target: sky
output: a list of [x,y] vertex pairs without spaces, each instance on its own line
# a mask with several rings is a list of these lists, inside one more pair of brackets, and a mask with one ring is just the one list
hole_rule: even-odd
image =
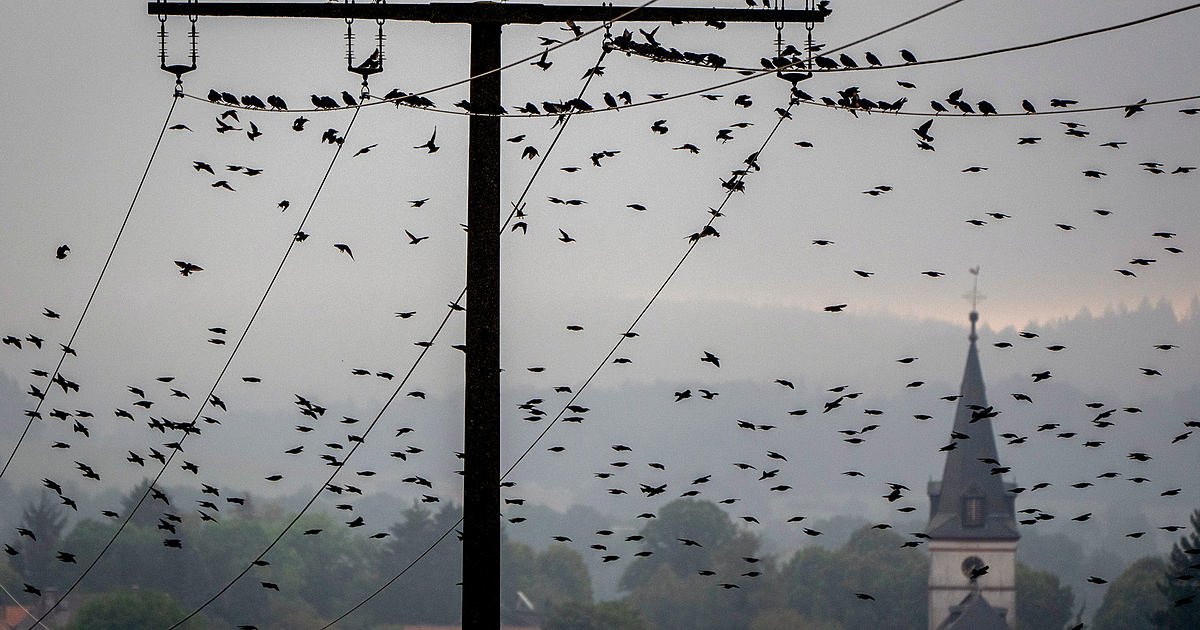
[[[972,284],[978,279],[980,326],[1008,340],[1014,332],[1157,304],[1168,321],[1127,332],[1136,349],[1070,348],[1079,383],[1101,374],[1129,400],[1195,390],[1186,343],[1158,334],[1196,320],[1199,172],[1171,174],[1179,167],[1200,166],[1200,116],[1180,113],[1200,99],[1146,107],[1142,112],[1051,110],[1050,99],[1072,99],[1086,109],[1195,96],[1200,10],[1055,45],[957,62],[817,75],[798,86],[817,98],[854,86],[872,100],[908,99],[901,115],[856,112],[800,102],[771,134],[789,100],[788,84],[769,75],[723,88],[739,74],[610,53],[582,98],[599,109],[603,93],[629,91],[640,105],[572,117],[553,151],[554,118],[505,118],[502,153],[502,221],[527,185],[525,232],[506,230],[502,238],[502,349],[506,408],[555,384],[579,388],[629,327],[640,333],[617,350],[634,365],[604,365],[593,388],[609,392],[705,377],[710,382],[806,381],[815,393],[905,355],[948,356],[926,378],[953,385],[960,376]],[[0,74],[6,93],[0,178],[1,335],[45,337],[46,348],[0,346],[0,371],[27,389],[29,369],[53,370],[101,272],[148,162],[150,170],[61,372],[83,384],[79,406],[130,408],[130,384],[153,392],[157,414],[190,421],[231,354],[287,251],[287,260],[215,391],[244,417],[282,418],[297,393],[368,422],[395,391],[383,430],[418,422],[437,448],[439,473],[451,477],[458,436],[453,403],[428,416],[411,390],[450,402],[462,388],[463,315],[455,313],[401,391],[397,386],[464,287],[467,116],[382,104],[349,111],[311,112],[304,132],[291,130],[298,113],[240,110],[225,122],[244,130],[253,121],[263,136],[213,131],[225,108],[202,101],[208,90],[282,97],[293,107],[308,108],[309,94],[358,93],[358,77],[343,70],[345,22],[329,20],[199,18],[199,69],[184,76],[185,97],[172,104],[173,77],[157,68],[157,20],[139,3],[67,2],[5,5],[0,26]],[[1108,26],[1183,6],[1179,1],[966,2],[845,51],[864,67],[866,50],[893,65],[904,48],[923,60],[1001,49]],[[465,25],[388,24],[384,71],[371,78],[371,93],[428,91],[468,76]],[[601,52],[598,32],[549,54],[547,71],[525,63],[503,72],[504,105],[572,99]],[[755,67],[776,49],[772,25],[689,26],[660,26],[657,41],[683,50],[719,53],[733,66]],[[939,6],[930,2],[839,1],[812,37],[832,49]],[[319,479],[323,469],[271,457],[233,463],[220,457],[238,438],[223,432],[197,448],[225,466],[224,482],[249,484],[277,470]],[[125,480],[117,454],[149,439],[139,425],[115,424],[105,411],[95,425],[108,446],[91,452]],[[570,38],[563,24],[505,27],[502,57],[512,62],[541,52],[538,37]],[[962,88],[965,102],[989,101],[1002,113],[1020,113],[1023,99],[1048,116],[933,116],[929,103]],[[33,456],[63,430],[49,424],[13,460],[13,478],[37,480],[57,464]],[[170,63],[185,63],[187,19],[168,19]],[[759,167],[729,199],[721,184],[757,150]],[[1057,366],[1040,356],[1004,365],[1003,376]],[[537,432],[513,428],[504,449],[509,462]],[[460,85],[427,95],[443,110],[468,95]],[[375,32],[375,23],[354,23],[360,60]],[[891,397],[901,375],[858,386]],[[723,214],[689,254],[688,237],[708,224],[712,207]],[[913,129],[930,119],[934,151],[922,150]],[[341,154],[318,138],[331,127],[346,138]],[[292,446],[288,419],[265,448]],[[782,39],[801,48],[804,25],[787,25]],[[582,496],[546,488],[544,496],[562,506]],[[549,158],[536,178],[537,160],[520,157],[530,145]],[[719,93],[655,102],[648,93]],[[1159,367],[1164,379],[1137,380],[1139,367]],[[726,360],[720,369],[697,361],[708,350]],[[170,124],[152,161],[151,151],[172,105]],[[204,269],[182,277],[177,259]],[[1150,348],[1152,342],[1179,345],[1170,355]],[[437,153],[418,148],[436,132]],[[619,150],[595,167],[590,155]],[[1162,163],[1163,174],[1148,172],[1141,162]],[[225,165],[263,169],[255,177]],[[1064,135],[1074,122],[1086,137]],[[298,228],[311,236],[291,247]],[[170,386],[192,395],[170,398]]]

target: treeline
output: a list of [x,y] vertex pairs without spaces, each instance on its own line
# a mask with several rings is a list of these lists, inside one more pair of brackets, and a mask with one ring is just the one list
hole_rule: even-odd
[[[319,628],[359,603],[393,577],[457,523],[462,514],[460,505],[447,505],[435,511],[416,502],[387,531],[359,533],[347,525],[353,514],[307,513],[246,574],[202,612],[206,627],[216,629],[253,625],[263,630]],[[256,505],[250,500],[243,507],[227,508],[216,522],[204,522],[185,508],[136,515],[69,599],[77,608],[92,595],[132,591],[163,593],[188,613],[206,602],[249,565],[294,517],[273,504]],[[63,593],[112,538],[121,521],[83,518],[68,532],[62,531],[62,521],[51,518],[57,500],[27,506],[22,526],[36,532],[36,540],[18,534],[10,542],[7,572],[0,566],[0,581],[26,605],[36,606],[38,597],[24,590],[27,583],[46,593],[50,588]],[[405,574],[340,625],[347,628],[373,628],[418,623],[456,623],[460,614],[461,545],[453,532],[423,558],[418,569]],[[73,563],[57,558],[59,550],[71,550]],[[179,548],[166,546],[166,540],[182,541]],[[162,517],[167,513],[178,513],[179,521]]]
[[[759,536],[738,526],[716,503],[681,498],[662,507],[635,536],[597,532],[595,541],[562,539],[540,552],[506,538],[502,541],[502,604],[510,616],[531,605],[537,614],[512,618],[549,630],[926,630],[929,557],[892,529],[867,525],[855,530],[838,550],[809,546],[782,558],[764,553]],[[345,525],[353,517],[336,513],[307,514],[242,578],[194,619],[189,629],[226,630],[249,624],[262,629],[317,630],[351,609],[389,580],[393,582],[337,625],[348,629],[397,630],[409,624],[454,625],[460,621],[462,572],[461,506],[413,503],[386,532],[362,533]],[[248,502],[211,523],[186,515],[178,521],[139,517],[132,521],[72,596],[76,618],[70,628],[105,628],[99,620],[108,619],[124,630],[169,627],[223,588],[294,518],[276,505]],[[1197,628],[1200,603],[1194,603],[1200,586],[1200,514],[1169,557],[1140,560],[1113,581],[1095,616],[1095,630]],[[11,541],[7,567],[0,566],[0,581],[27,606],[38,603],[25,584],[64,591],[110,540],[119,523],[83,519],[66,533],[52,500],[25,506],[23,527],[37,528],[37,540],[18,535]],[[1064,630],[1079,622],[1074,595],[1055,575],[1017,564],[1018,630]],[[603,553],[624,565],[620,586],[627,595],[619,601],[595,603],[584,554]],[[72,549],[73,563],[55,557],[64,549]],[[170,538],[186,541],[180,549],[163,545]]]
[[[638,535],[644,555],[633,560],[623,573],[621,585],[629,593],[622,601],[591,605],[580,603],[553,607],[543,630],[927,630],[928,556],[918,548],[905,545],[905,537],[886,527],[863,525],[838,549],[808,546],[783,559],[760,553],[760,541],[756,535],[736,527],[725,512],[709,501],[682,499],[665,505]],[[1166,560],[1151,556],[1134,563],[1112,581],[1095,615],[1094,630],[1171,630],[1200,628],[1200,513],[1193,513],[1190,532],[1183,535]],[[1053,572],[1037,571],[1018,561],[1016,567],[1017,630],[1064,630],[1082,627],[1083,606]],[[686,540],[704,543],[702,547],[687,545]]]

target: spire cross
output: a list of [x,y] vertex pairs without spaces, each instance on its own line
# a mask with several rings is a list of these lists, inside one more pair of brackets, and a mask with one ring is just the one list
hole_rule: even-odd
[[978,265],[968,270],[973,276],[973,283],[972,290],[969,296],[971,300],[972,306],[970,314],[971,330],[969,338],[971,342],[977,341],[976,327],[976,323],[978,319],[978,314],[976,309],[978,300],[984,297],[978,294],[978,277],[980,268]]

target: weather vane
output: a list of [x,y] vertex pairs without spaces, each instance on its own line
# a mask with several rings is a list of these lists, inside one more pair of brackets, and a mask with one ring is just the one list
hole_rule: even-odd
[[972,305],[972,312],[976,312],[977,303],[979,300],[986,299],[986,296],[978,295],[978,277],[980,269],[980,266],[976,266],[968,270],[974,277],[972,290],[970,294],[964,295],[964,298],[970,298]]

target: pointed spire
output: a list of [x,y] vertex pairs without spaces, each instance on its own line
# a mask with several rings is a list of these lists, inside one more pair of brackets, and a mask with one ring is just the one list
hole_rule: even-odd
[[970,343],[952,430],[951,448],[947,454],[942,480],[930,483],[931,513],[926,532],[936,538],[961,538],[1017,539],[1014,495],[1008,491],[1001,474],[991,419],[999,414],[987,403],[985,386],[976,345],[977,336],[975,326],[979,314],[973,309],[970,314],[971,330]]

